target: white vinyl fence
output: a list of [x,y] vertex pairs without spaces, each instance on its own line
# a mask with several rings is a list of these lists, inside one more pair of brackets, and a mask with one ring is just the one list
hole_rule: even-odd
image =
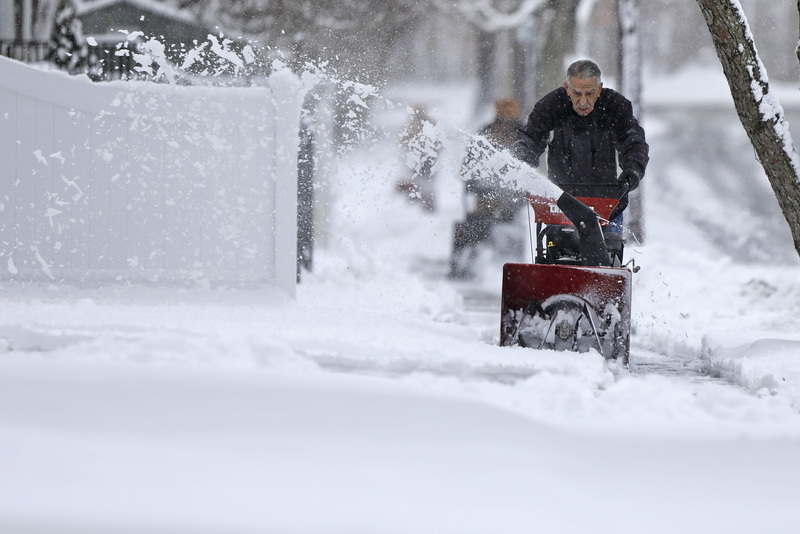
[[197,283],[202,285],[271,284],[293,294],[296,277],[296,223],[298,127],[302,94],[297,77],[286,71],[273,73],[266,88],[202,88],[138,82],[98,84],[0,58],[0,279],[49,280],[80,284],[116,281],[156,283]]

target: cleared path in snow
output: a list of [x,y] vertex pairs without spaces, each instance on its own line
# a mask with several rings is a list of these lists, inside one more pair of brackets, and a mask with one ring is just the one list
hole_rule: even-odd
[[[610,368],[619,379],[620,372],[626,376],[641,376],[656,375],[679,380],[683,382],[700,385],[712,383],[717,385],[723,384],[740,389],[739,386],[725,380],[708,367],[707,362],[702,359],[670,354],[660,353],[637,346],[635,336],[631,339],[631,357],[627,370],[623,370],[612,362]],[[465,315],[470,325],[481,332],[489,333],[493,329],[497,331],[493,334],[492,341],[498,343],[500,324],[500,314],[501,298],[499,294],[473,287],[469,282],[458,282],[453,284],[463,297]],[[531,358],[535,360],[537,351],[531,350]]]

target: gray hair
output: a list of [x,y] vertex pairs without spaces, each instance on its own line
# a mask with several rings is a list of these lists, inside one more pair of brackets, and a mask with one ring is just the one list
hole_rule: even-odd
[[580,80],[585,80],[593,78],[596,78],[597,82],[601,82],[601,70],[597,64],[589,60],[579,60],[571,64],[568,68],[566,81],[569,82],[570,78],[576,78]]

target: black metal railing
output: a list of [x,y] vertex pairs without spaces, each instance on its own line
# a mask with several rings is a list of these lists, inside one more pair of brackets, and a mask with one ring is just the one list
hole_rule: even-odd
[[20,61],[28,63],[43,62],[48,61],[51,53],[51,48],[50,43],[46,42],[27,40],[0,40],[0,56],[11,58]]
[[[118,50],[116,45],[98,45],[91,46],[87,45],[81,52],[82,60],[76,62],[72,68],[62,67],[74,74],[86,74],[95,81],[102,81],[137,79],[141,76],[135,70],[135,64],[131,55],[135,50],[133,45],[128,49]],[[55,50],[51,42],[24,40],[0,40],[0,56],[11,58],[25,63],[54,62]]]

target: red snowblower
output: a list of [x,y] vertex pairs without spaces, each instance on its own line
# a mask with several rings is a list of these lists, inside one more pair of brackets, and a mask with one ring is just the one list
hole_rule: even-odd
[[[557,200],[535,195],[527,197],[533,209],[536,226],[536,263],[508,263],[503,268],[502,303],[500,346],[520,346],[533,348],[585,352],[593,348],[607,359],[618,359],[627,365],[629,357],[632,270],[621,265],[622,245],[621,234],[604,233],[602,227],[621,213],[627,203],[615,199],[574,197],[564,192]],[[627,188],[620,198],[626,200]]]

